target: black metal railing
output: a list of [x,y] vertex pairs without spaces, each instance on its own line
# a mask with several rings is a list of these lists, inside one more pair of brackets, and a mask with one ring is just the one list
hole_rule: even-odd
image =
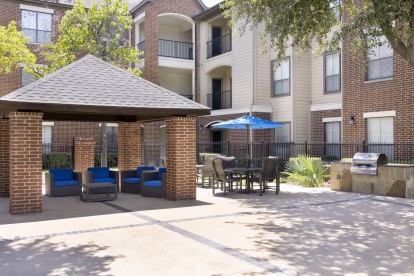
[[52,169],[73,168],[73,146],[64,144],[53,144],[49,143],[47,144],[42,144],[42,169],[45,170]]
[[229,33],[219,37],[207,42],[207,58],[209,58],[223,54],[228,52],[232,50],[232,38],[231,33]]
[[188,99],[193,100],[193,95],[183,94],[178,94]]
[[197,143],[197,162],[202,164],[203,156],[214,154],[230,156],[234,156],[241,161],[247,157],[248,153],[248,147],[251,149],[252,165],[260,165],[261,159],[266,156],[280,156],[283,165],[291,158],[301,155],[307,155],[319,158],[324,162],[339,161],[352,161],[352,157],[358,152],[370,152],[385,153],[390,163],[405,164],[414,164],[414,144],[390,144],[368,143],[364,141],[360,143],[356,144],[339,143],[335,144],[320,143],[306,142],[302,143],[286,142],[288,143],[266,142],[242,143],[238,142],[219,142]]
[[[107,147],[107,163],[108,167],[113,168],[117,168],[118,166],[118,145],[116,144],[108,144]],[[101,160],[101,156],[103,148],[103,145],[95,145],[94,162],[94,166],[97,167],[101,167],[102,165]]]
[[137,49],[142,52],[144,53],[140,56],[140,58],[144,58],[145,46],[145,41],[143,41],[137,44]]
[[233,91],[229,90],[228,91],[214,92],[210,94],[207,94],[207,106],[209,107],[213,110],[228,109],[232,107],[232,92]]
[[159,39],[159,56],[176,58],[193,60],[193,43],[176,41],[169,40]]

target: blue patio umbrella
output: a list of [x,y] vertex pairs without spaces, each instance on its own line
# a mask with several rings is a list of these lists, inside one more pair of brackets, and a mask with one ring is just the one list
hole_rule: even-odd
[[[224,129],[246,129],[247,131],[248,140],[249,140],[249,130],[252,129],[271,129],[276,128],[283,127],[283,124],[276,122],[266,120],[252,116],[248,115],[246,115],[235,119],[233,119],[212,125],[213,128]],[[249,147],[247,147],[248,149],[248,157],[249,155]],[[247,141],[247,145],[248,143],[249,141]]]

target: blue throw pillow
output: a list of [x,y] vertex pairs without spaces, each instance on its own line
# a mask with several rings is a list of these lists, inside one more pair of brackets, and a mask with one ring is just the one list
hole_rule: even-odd
[[109,167],[98,167],[94,168],[88,168],[89,173],[90,172],[93,172],[93,178],[95,179],[106,178],[110,178]]
[[53,174],[54,180],[55,181],[63,181],[72,180],[74,179],[73,174],[73,170],[71,169],[53,169],[49,170],[49,173]]
[[162,180],[162,174],[166,173],[167,171],[167,169],[165,168],[159,168],[158,174],[157,177],[158,180]]
[[141,173],[142,171],[151,170],[156,170],[156,168],[152,166],[141,166],[137,167],[137,170],[136,177],[139,178],[141,177]]

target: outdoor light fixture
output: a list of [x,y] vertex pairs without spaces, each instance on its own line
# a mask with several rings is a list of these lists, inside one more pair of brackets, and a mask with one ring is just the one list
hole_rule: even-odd
[[349,119],[349,123],[350,125],[354,124],[355,120],[354,116],[350,116]]

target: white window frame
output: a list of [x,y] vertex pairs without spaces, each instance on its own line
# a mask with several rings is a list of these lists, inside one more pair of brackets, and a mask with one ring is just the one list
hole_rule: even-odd
[[[393,60],[394,52],[386,37],[382,36],[379,38],[383,44],[382,46],[375,46],[374,50],[373,48],[368,49],[367,56],[367,63],[366,80],[369,81],[376,80],[385,79],[393,77],[394,73],[393,68]],[[370,65],[374,65],[372,64],[378,64],[380,72],[380,76],[376,78],[371,78],[369,72]],[[392,69],[391,75],[384,75],[381,69],[382,65],[385,61],[386,60],[391,60],[391,71]],[[391,51],[391,56],[381,57],[381,51],[382,47],[387,47],[387,44]]]
[[[20,6],[20,14],[22,22],[22,31],[24,32],[25,29],[35,31],[36,33],[36,41],[29,41],[30,44],[43,44],[39,42],[38,31],[46,32],[50,33],[50,41],[43,43],[48,43],[52,42],[53,30],[53,18],[54,10],[40,7],[36,7],[22,4]],[[36,13],[36,29],[23,28],[23,11],[34,12]],[[39,30],[38,21],[38,16],[39,12],[41,14],[47,14],[51,16],[50,21],[50,31],[43,30]]]
[[[341,56],[340,52],[329,52],[324,55],[324,93],[328,94],[341,92]],[[338,74],[333,74],[333,73],[329,75],[327,73],[327,58],[335,56],[336,55],[337,55],[339,60],[338,64],[339,68],[338,69]],[[336,75],[339,79],[339,88],[336,90],[327,90],[327,79],[336,77]]]
[[[275,69],[275,64],[273,60],[271,63],[272,83],[272,97],[289,96],[291,95],[291,59],[292,58],[288,57],[283,61],[282,61],[280,65],[276,68]],[[282,91],[279,93],[276,92],[277,82],[282,82],[284,81],[288,81],[289,85],[289,91],[287,92],[282,93]],[[288,78],[283,78],[282,76],[279,80],[276,75],[278,71],[279,70],[283,70],[284,66],[287,61],[288,73]]]

